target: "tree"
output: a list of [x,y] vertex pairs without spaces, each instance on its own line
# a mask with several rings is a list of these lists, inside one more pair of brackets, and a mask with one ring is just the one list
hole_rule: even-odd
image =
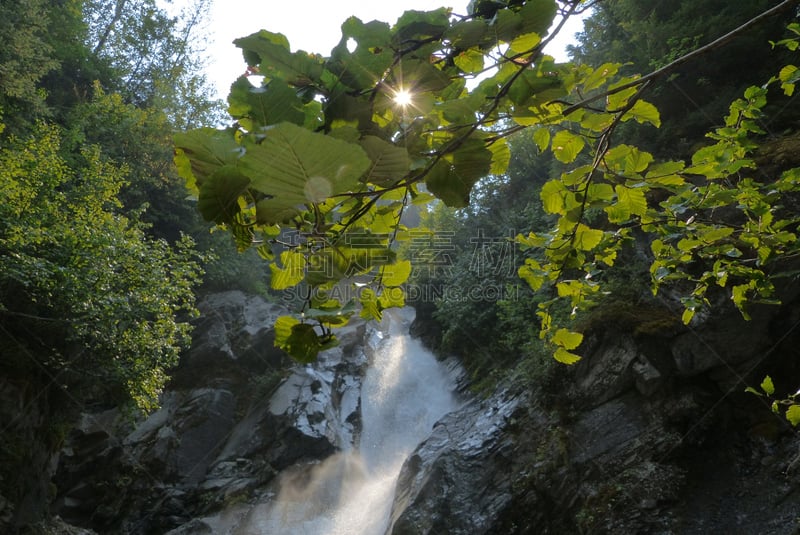
[[43,0],[11,0],[0,5],[0,39],[4,44],[0,53],[0,113],[7,117],[4,122],[11,122],[11,126],[22,128],[23,116],[37,116],[45,113],[44,96],[39,90],[39,81],[49,72],[58,67],[58,62],[53,56],[53,45],[47,40],[48,24],[48,3]]
[[205,37],[203,23],[207,20],[210,2],[206,0],[195,0],[177,15],[170,14],[154,0],[88,0],[84,2],[84,19],[88,22],[86,42],[95,61],[105,62],[113,67],[113,77],[102,81],[104,89],[118,92],[126,102],[144,108],[153,108],[166,113],[175,127],[183,129],[214,122],[217,118],[210,89],[203,73],[202,44]]
[[[559,64],[543,52],[564,21],[589,3],[534,0],[525,2],[474,2],[468,15],[454,15],[447,9],[405,13],[394,26],[351,18],[342,25],[343,38],[328,58],[291,49],[284,35],[263,31],[236,41],[253,73],[264,77],[256,87],[244,76],[234,83],[229,100],[236,124],[225,130],[199,129],[176,137],[178,167],[198,197],[198,207],[205,218],[230,229],[242,249],[255,245],[271,263],[273,288],[280,290],[304,283],[311,287],[299,317],[282,317],[276,325],[276,344],[304,362],[335,340],[331,327],[343,324],[355,311],[328,293],[342,280],[357,277],[363,286],[355,299],[363,317],[380,318],[383,308],[404,304],[397,290],[412,270],[405,261],[397,261],[391,246],[410,235],[400,221],[408,203],[430,203],[433,197],[452,207],[468,206],[474,185],[485,175],[504,173],[509,161],[508,136],[526,129],[541,151],[547,150],[569,169],[542,186],[543,209],[556,218],[551,230],[518,236],[517,243],[540,253],[527,258],[519,273],[534,290],[553,296],[540,304],[541,335],[552,347],[556,360],[574,364],[583,334],[554,323],[550,306],[563,301],[576,313],[591,306],[604,275],[638,232],[653,239],[653,287],[676,280],[690,284],[683,301],[687,323],[703,304],[712,285],[725,289],[745,315],[748,303],[775,298],[773,277],[797,251],[793,214],[781,210],[783,200],[794,192],[798,170],[788,170],[779,177],[753,179],[752,137],[762,134],[756,120],[766,102],[766,89],[752,88],[732,104],[724,126],[709,134],[713,143],[696,151],[689,161],[656,162],[652,154],[628,144],[615,144],[615,131],[627,121],[660,127],[659,110],[642,98],[653,85],[693,59],[722,46],[748,28],[797,4],[796,0],[783,1],[718,40],[683,55],[647,75],[623,74],[621,64]],[[791,91],[796,71],[788,66],[775,78]],[[294,231],[293,240],[285,239],[287,229]]]
[[189,319],[195,313],[193,287],[199,276],[198,258],[185,238],[174,249],[163,240],[148,239],[141,225],[119,213],[116,196],[125,178],[124,170],[104,161],[96,147],[87,146],[82,153],[82,163],[71,168],[59,153],[60,135],[57,127],[43,125],[29,138],[10,138],[0,148],[0,189],[4,202],[0,208],[0,327],[4,334],[2,356],[6,373],[32,381],[39,376],[43,390],[65,387],[74,401],[132,402],[143,410],[152,409],[167,378],[166,370],[176,364],[180,349],[188,343]]

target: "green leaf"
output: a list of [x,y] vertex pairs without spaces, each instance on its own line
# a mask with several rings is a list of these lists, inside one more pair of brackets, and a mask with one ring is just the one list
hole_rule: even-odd
[[644,216],[647,210],[647,202],[643,190],[639,188],[631,188],[621,185],[617,185],[615,189],[618,205],[627,212],[633,215]]
[[254,87],[245,76],[241,76],[231,87],[231,91],[228,97],[230,115],[239,120],[240,124],[248,131],[255,131],[264,126],[285,122],[289,122],[299,125],[303,125],[305,121],[305,112],[303,108],[303,102],[297,97],[296,90],[292,88],[282,80],[272,80],[263,87]]
[[230,166],[221,168],[200,184],[197,208],[205,219],[220,224],[230,223],[240,211],[239,198],[248,187],[250,180],[239,172],[235,167]]
[[552,145],[552,151],[557,160],[563,163],[570,163],[574,161],[585,145],[584,138],[566,130],[561,130],[553,136]]
[[[342,38],[339,44],[332,50],[330,61],[325,66],[338,76],[340,81],[353,88],[373,87],[382,78],[393,62],[393,54],[391,46],[391,33],[389,25],[383,22],[375,21],[364,23],[356,17],[350,17],[342,25]],[[355,51],[351,53],[348,49],[348,42],[352,38],[357,44]]]
[[[246,153],[240,160],[240,170],[251,178],[253,188],[272,197],[270,211],[275,214],[305,203],[320,203],[333,196],[357,189],[364,172],[371,166],[371,161],[360,146],[333,138],[319,133],[310,132],[301,127],[288,123],[283,123],[269,129],[262,144],[249,146]],[[265,211],[262,219],[272,224],[280,222],[278,217]]]
[[313,362],[322,348],[320,340],[312,325],[298,322],[300,321],[290,316],[281,316],[276,319],[274,326],[275,338],[274,345],[289,354],[292,358],[301,363],[306,364]]
[[565,204],[564,195],[570,193],[560,180],[550,180],[544,184],[540,192],[540,197],[542,201],[544,210],[548,213],[565,215]]
[[440,160],[426,176],[426,185],[429,191],[435,195],[449,206],[458,208],[468,206],[470,191],[476,182],[489,174],[492,163],[492,153],[481,140],[467,140],[452,155],[452,164],[445,159]]
[[549,129],[541,127],[534,130],[533,134],[533,138],[540,152],[544,152],[550,144],[551,135]]
[[638,100],[631,109],[626,112],[621,121],[626,121],[632,118],[641,124],[650,123],[657,127],[661,125],[660,115],[657,108],[652,104],[642,100]]
[[362,309],[360,315],[363,319],[381,321],[382,315],[381,309],[378,302],[378,297],[372,289],[368,288],[362,288],[359,297]]
[[544,75],[540,72],[532,70],[525,70],[514,82],[508,90],[508,95],[511,101],[519,107],[524,109],[527,106],[535,106],[543,104],[542,100],[549,100],[557,95],[551,94],[563,85],[560,79],[551,75]]
[[372,162],[371,166],[366,175],[366,181],[380,186],[387,187],[393,185],[398,181],[405,177],[409,170],[410,164],[408,152],[405,148],[396,146],[378,137],[367,135],[361,141],[361,146]]
[[412,93],[436,92],[447,88],[451,83],[450,77],[444,72],[433,65],[427,60],[423,61],[419,60],[406,60],[396,65],[392,72],[390,86],[396,89],[403,89]]
[[483,70],[484,66],[484,53],[475,49],[468,49],[456,55],[453,59],[455,65],[465,73],[477,73]]
[[509,45],[511,51],[518,53],[523,53],[534,49],[541,41],[541,36],[537,33],[527,33],[513,39]]
[[527,0],[519,13],[522,20],[522,24],[519,31],[524,34],[535,33],[539,35],[546,35],[556,15],[558,6],[554,0]]
[[490,24],[490,30],[496,39],[500,41],[508,42],[520,34],[523,21],[521,17],[513,11],[508,9],[499,9],[496,13]]
[[795,427],[800,423],[800,405],[792,405],[787,409],[786,416],[787,420]]
[[412,266],[410,260],[403,260],[393,264],[384,266],[381,271],[381,282],[383,286],[390,287],[396,287],[406,282],[412,271]]
[[250,66],[259,66],[259,73],[270,79],[280,78],[293,85],[305,85],[311,80],[317,80],[322,75],[322,65],[320,60],[302,51],[291,53],[288,41],[284,35],[262,30],[249,36],[234,40],[234,44],[242,49],[245,60]]
[[198,187],[211,175],[224,166],[235,166],[242,153],[241,147],[237,144],[231,131],[208,128],[201,128],[173,135],[176,149],[176,165],[182,178],[186,179],[191,190]]
[[529,284],[529,285],[534,291],[540,289],[546,279],[545,271],[544,271],[539,263],[533,259],[529,258],[525,260],[525,264],[519,267],[518,272],[519,277]]
[[575,354],[568,351],[562,347],[557,347],[554,353],[554,358],[559,362],[568,365],[572,365],[576,363],[581,360],[580,356]]
[[574,245],[577,250],[588,251],[594,249],[601,242],[604,235],[603,231],[598,229],[592,229],[581,223],[576,227],[575,232]]
[[297,251],[289,250],[281,253],[280,257],[283,268],[279,268],[275,263],[270,263],[269,266],[271,273],[271,288],[275,290],[282,290],[293,287],[302,282],[305,277],[306,269],[306,260],[303,254]]
[[451,44],[454,49],[467,49],[489,43],[491,39],[489,35],[487,22],[480,20],[462,20],[454,23],[446,30],[444,36]]
[[414,41],[433,38],[440,39],[445,30],[449,27],[450,10],[447,8],[440,8],[430,11],[423,11],[409,10],[404,12],[398,19],[394,27],[396,43],[404,43],[408,41]]
[[488,145],[488,149],[492,155],[492,161],[489,173],[493,175],[503,175],[507,170],[511,160],[511,151],[507,142],[506,138],[501,138]]
[[571,350],[576,348],[583,342],[583,334],[576,332],[569,331],[568,329],[560,328],[554,334],[550,341],[555,344],[567,350]]
[[770,376],[766,376],[760,385],[761,389],[763,390],[765,394],[769,396],[773,395],[775,391],[774,384]]
[[583,81],[584,89],[586,92],[597,88],[606,83],[613,76],[617,73],[621,65],[617,63],[605,63],[593,70],[591,74]]

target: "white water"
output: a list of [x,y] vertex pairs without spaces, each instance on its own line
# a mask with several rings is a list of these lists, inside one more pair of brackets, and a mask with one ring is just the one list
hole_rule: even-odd
[[427,437],[436,421],[457,407],[452,381],[447,372],[421,344],[406,334],[404,326],[400,327],[394,323],[388,336],[381,341],[364,381],[362,392],[362,433],[359,446],[352,451],[337,454],[310,468],[301,469],[282,477],[280,492],[275,500],[252,510],[236,533],[243,535],[296,535],[383,535],[388,526],[396,481],[403,462],[419,443]]

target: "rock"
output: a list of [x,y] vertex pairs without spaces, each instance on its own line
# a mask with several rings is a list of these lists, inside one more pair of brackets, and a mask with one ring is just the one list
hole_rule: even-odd
[[518,407],[526,402],[524,395],[516,395],[503,391],[482,402],[474,400],[462,408],[444,417],[434,428],[429,438],[418,447],[404,465],[397,483],[397,489],[392,507],[390,532],[394,534],[479,534],[488,532],[499,514],[511,501],[512,491],[509,479],[506,475],[513,449],[513,444],[506,432]]
[[[359,431],[361,380],[368,360],[363,348],[367,324],[358,320],[338,333],[340,346],[324,352],[313,366],[289,366],[290,360],[273,345],[272,323],[278,315],[288,313],[279,306],[238,291],[211,295],[198,304],[202,314],[197,323],[192,347],[183,355],[180,366],[161,399],[161,408],[134,426],[124,425],[115,411],[82,414],[64,447],[55,481],[59,490],[54,509],[70,522],[105,532],[163,533],[182,525],[188,534],[218,529],[207,512],[226,508],[231,501],[245,500],[264,492],[276,473],[297,463],[326,459],[339,448],[349,448]],[[265,383],[253,380],[259,375],[268,379]],[[276,388],[262,389],[273,380]]]

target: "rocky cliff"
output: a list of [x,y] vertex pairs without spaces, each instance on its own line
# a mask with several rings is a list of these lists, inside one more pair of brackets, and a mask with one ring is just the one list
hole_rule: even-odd
[[[459,409],[443,417],[404,464],[392,503],[390,534],[623,533],[743,533],[792,534],[800,524],[800,437],[757,397],[743,393],[744,381],[758,383],[765,372],[789,381],[798,374],[798,359],[785,358],[800,348],[800,311],[795,304],[755,310],[752,322],[743,322],[735,312],[704,318],[687,329],[655,312],[627,314],[611,308],[588,327],[583,361],[573,368],[558,367],[547,380],[532,385],[512,376],[488,396],[473,397]],[[275,475],[297,463],[308,466],[353,442],[360,430],[360,391],[369,351],[368,329],[362,323],[341,334],[342,345],[323,354],[317,366],[295,366],[273,347],[269,326],[281,307],[232,291],[205,299],[192,350],[184,358],[159,411],[135,425],[113,410],[83,415],[63,449],[54,482],[58,490],[54,512],[71,524],[102,533],[238,533],[232,527],[275,494]],[[65,524],[51,532],[67,533]]]
[[184,356],[163,399],[161,408],[141,422],[131,422],[115,409],[83,415],[63,448],[54,482],[59,490],[53,511],[65,521],[104,533],[163,533],[175,529],[187,533],[214,532],[213,527],[198,519],[236,503],[263,499],[275,474],[296,463],[324,459],[352,438],[357,429],[360,378],[366,362],[361,346],[366,325],[357,323],[340,334],[340,346],[325,352],[314,366],[296,366],[274,346],[271,326],[277,316],[287,312],[279,306],[237,291],[211,295],[200,303],[201,318],[197,325],[191,350]]
[[800,309],[794,304],[755,310],[751,322],[744,322],[736,312],[703,318],[688,328],[659,320],[655,330],[645,310],[631,311],[627,319],[610,313],[590,328],[582,362],[573,369],[559,368],[546,386],[509,381],[490,396],[445,417],[431,435],[407,461],[400,478],[393,508],[393,534],[585,533],[784,534],[800,533],[800,436],[760,398],[743,392],[746,384],[758,384],[765,373],[779,374],[785,392],[798,379],[798,361],[786,356],[796,354],[800,335]]

